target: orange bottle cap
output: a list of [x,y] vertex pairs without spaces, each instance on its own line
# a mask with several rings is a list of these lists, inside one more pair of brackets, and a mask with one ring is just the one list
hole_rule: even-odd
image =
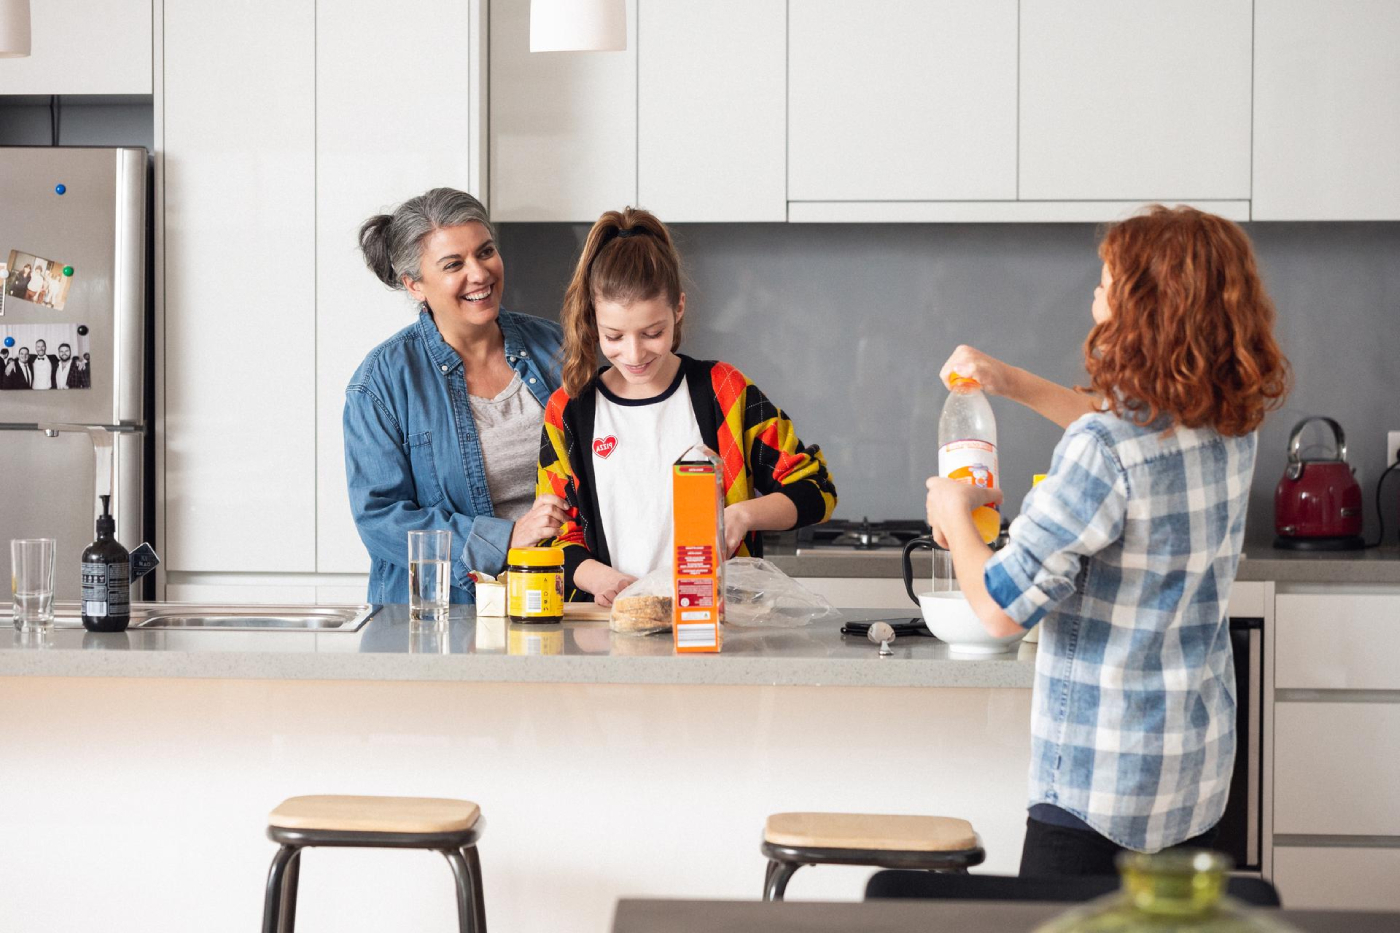
[[971,388],[980,388],[980,382],[974,378],[962,376],[955,372],[951,372],[949,378],[949,383],[951,388],[956,388],[962,386],[967,386]]

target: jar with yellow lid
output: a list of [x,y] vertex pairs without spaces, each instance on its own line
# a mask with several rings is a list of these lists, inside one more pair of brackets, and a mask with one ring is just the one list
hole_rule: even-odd
[[510,548],[507,558],[507,614],[512,622],[529,623],[559,623],[563,620],[564,553],[560,547]]

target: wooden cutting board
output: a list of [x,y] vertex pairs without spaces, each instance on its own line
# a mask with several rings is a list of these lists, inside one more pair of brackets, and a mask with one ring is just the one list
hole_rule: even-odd
[[594,602],[565,602],[564,607],[564,621],[607,621],[610,617],[610,608],[599,607]]

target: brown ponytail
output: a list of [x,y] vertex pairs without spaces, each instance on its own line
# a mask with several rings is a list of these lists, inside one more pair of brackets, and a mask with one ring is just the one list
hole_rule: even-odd
[[[564,331],[562,385],[569,397],[576,397],[596,374],[599,337],[594,302],[601,299],[627,304],[663,296],[674,310],[679,305],[681,293],[680,259],[668,228],[649,211],[629,207],[620,212],[610,210],[601,215],[590,230],[573,276],[566,290],[560,319]],[[672,351],[678,350],[681,338],[681,321],[675,323]]]

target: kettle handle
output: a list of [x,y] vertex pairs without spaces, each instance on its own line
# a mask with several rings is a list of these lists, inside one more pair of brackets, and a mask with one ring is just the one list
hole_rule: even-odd
[[1301,462],[1300,457],[1301,433],[1305,426],[1312,422],[1317,421],[1325,422],[1332,429],[1338,460],[1346,463],[1346,444],[1344,431],[1335,419],[1324,416],[1312,416],[1299,421],[1292,430],[1289,441],[1288,460],[1289,464],[1297,464]]

